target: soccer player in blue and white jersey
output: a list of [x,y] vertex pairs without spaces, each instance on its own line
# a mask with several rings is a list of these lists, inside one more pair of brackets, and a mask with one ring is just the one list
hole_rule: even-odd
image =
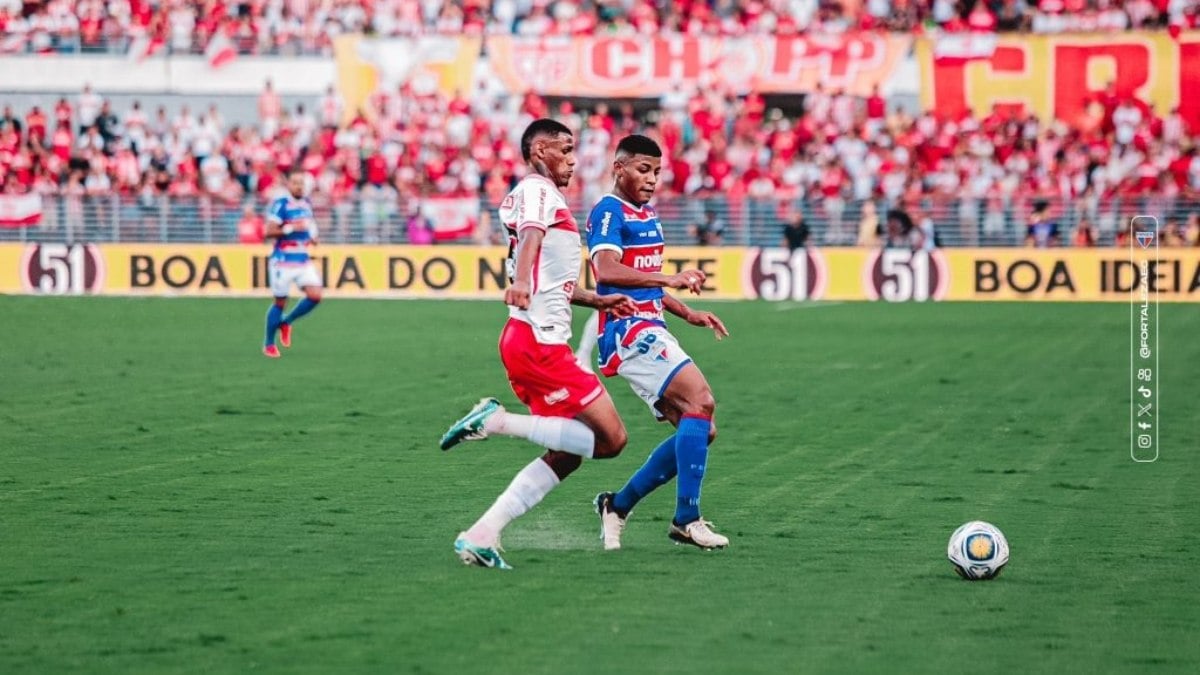
[[622,319],[604,311],[599,322],[599,367],[604,376],[621,375],[659,418],[674,424],[676,432],[664,440],[620,491],[597,494],[595,505],[602,522],[602,538],[606,549],[620,549],[620,536],[629,513],[639,501],[656,488],[677,477],[677,508],[667,535],[675,541],[709,549],[726,547],[729,538],[712,531],[711,523],[701,517],[699,504],[709,445],[716,435],[713,417],[716,402],[704,376],[668,330],[663,312],[669,312],[693,325],[712,329],[719,340],[729,333],[714,313],[694,310],[662,289],[669,288],[699,293],[707,276],[700,270],[685,270],[675,275],[662,274],[664,236],[655,209],[648,204],[655,191],[661,167],[661,149],[652,139],[634,134],[619,142],[614,163],[614,189],[594,206],[587,223],[587,239],[599,295],[622,294],[631,297],[639,307],[634,316]]
[[[296,169],[289,174],[287,186],[289,194],[274,201],[269,208],[266,220],[265,238],[274,240],[274,247],[269,260],[269,279],[274,301],[266,316],[266,330],[263,354],[271,358],[280,358],[280,352],[275,342],[277,331],[283,347],[291,347],[291,327],[294,322],[315,309],[322,299],[322,282],[315,265],[310,261],[309,248],[317,243],[317,228],[311,204],[305,196],[305,173]],[[284,315],[290,287],[294,284],[306,294],[289,314]]]

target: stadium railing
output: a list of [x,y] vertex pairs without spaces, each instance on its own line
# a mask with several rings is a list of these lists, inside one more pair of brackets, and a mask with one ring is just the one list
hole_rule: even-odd
[[[206,197],[170,197],[140,198],[131,194],[75,197],[51,196],[43,197],[41,222],[30,227],[0,228],[0,241],[229,243],[238,242],[238,224],[248,203],[224,201]],[[864,205],[859,201],[740,199],[716,196],[663,198],[655,201],[669,245],[699,244],[695,227],[705,221],[707,212],[714,214],[722,229],[720,239],[706,243],[747,246],[776,246],[782,243],[782,231],[791,214],[801,213],[811,232],[812,245],[855,245],[858,241]],[[915,223],[931,219],[939,246],[1021,246],[1035,199],[1025,198],[998,203],[972,199],[925,201],[905,209]],[[1187,216],[1200,213],[1200,201],[1149,196],[1136,198],[1049,200],[1051,218],[1057,221],[1064,245],[1084,218],[1093,226],[1098,245],[1109,245],[1133,215],[1154,215],[1164,223],[1174,219],[1182,229]],[[407,243],[406,216],[394,201],[361,199],[332,205],[318,203],[314,208],[323,241],[330,243]],[[486,225],[494,220],[494,208],[481,200],[480,209],[485,226],[477,228],[477,235],[450,243],[498,243],[503,240],[497,228]],[[881,199],[875,201],[881,229],[891,205]],[[588,209],[580,202],[572,208],[581,217]],[[261,214],[266,205],[252,202],[255,212]]]

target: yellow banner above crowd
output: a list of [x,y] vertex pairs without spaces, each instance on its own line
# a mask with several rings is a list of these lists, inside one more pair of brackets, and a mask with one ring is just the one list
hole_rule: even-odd
[[[723,300],[754,299],[773,301],[834,300],[922,301],[990,300],[1128,301],[1140,278],[1128,251],[1117,249],[945,249],[930,253],[896,249],[822,248],[798,249],[719,247],[677,247],[668,250],[663,271],[673,273],[686,268],[699,268],[708,274],[704,297]],[[98,244],[0,244],[0,294],[268,296],[267,257],[263,248],[232,245]],[[314,259],[331,297],[499,299],[506,284],[504,260],[507,250],[501,247],[413,246],[322,246]],[[1163,301],[1200,301],[1200,249],[1162,249],[1148,271],[1151,289]],[[586,265],[580,273],[586,287],[594,285]]]

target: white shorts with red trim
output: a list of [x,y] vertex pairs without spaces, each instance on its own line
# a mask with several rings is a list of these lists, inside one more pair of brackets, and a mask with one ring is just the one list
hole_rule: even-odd
[[[627,380],[633,390],[651,409],[657,418],[663,418],[656,406],[675,376],[692,360],[669,331],[663,326],[648,323],[633,328],[615,347],[616,374]],[[612,376],[607,370],[604,374]]]
[[322,283],[320,275],[313,263],[290,263],[271,260],[269,264],[269,278],[271,291],[273,296],[279,298],[287,297],[293,284],[302,290],[308,287],[321,287]]

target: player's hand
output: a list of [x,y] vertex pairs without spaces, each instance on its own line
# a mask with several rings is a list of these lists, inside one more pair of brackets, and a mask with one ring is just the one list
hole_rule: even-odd
[[529,282],[515,281],[506,289],[504,298],[505,304],[516,307],[523,310],[529,308],[531,291]]
[[668,287],[676,289],[686,289],[696,295],[700,294],[703,285],[707,277],[703,271],[697,270],[685,270],[682,272],[672,275],[668,278]]
[[720,341],[723,337],[727,337],[729,333],[722,321],[715,315],[710,312],[693,310],[689,315],[687,319],[688,323],[695,326],[711,328],[714,332],[716,339]]
[[623,319],[632,316],[638,309],[636,302],[628,296],[617,294],[613,295],[598,296],[598,309],[610,312],[617,318]]

